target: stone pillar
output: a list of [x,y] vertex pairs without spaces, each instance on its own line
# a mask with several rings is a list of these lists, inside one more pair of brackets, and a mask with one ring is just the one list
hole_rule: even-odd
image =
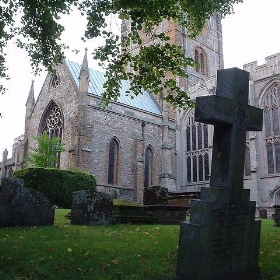
[[6,177],[6,164],[8,153],[7,149],[6,148],[3,152],[2,163],[2,167],[1,176],[0,176],[1,178]]
[[173,147],[169,140],[169,134],[168,115],[168,111],[163,111],[163,122],[162,143],[162,171],[160,175],[159,176],[160,185],[167,188],[169,192],[174,192],[176,189],[175,177],[172,172],[172,153]]

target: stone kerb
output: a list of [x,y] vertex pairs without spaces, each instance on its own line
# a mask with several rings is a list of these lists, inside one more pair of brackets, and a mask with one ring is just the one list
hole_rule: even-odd
[[210,188],[202,188],[200,200],[192,200],[190,210],[190,221],[181,223],[178,252],[176,275],[173,280],[255,280],[259,279],[259,270],[258,263],[261,222],[255,220],[256,203],[250,200],[250,191],[243,189],[243,178],[246,134],[246,130],[261,130],[262,124],[262,110],[248,106],[249,72],[235,68],[218,71],[218,82],[216,96],[201,97],[197,100],[195,117],[197,121],[213,124],[214,128],[213,149],[210,184]]
[[54,219],[55,211],[52,206],[48,199],[39,192],[33,189],[29,188],[25,188],[23,180],[17,179],[5,178],[1,178],[0,203],[0,226],[29,226],[54,225]]

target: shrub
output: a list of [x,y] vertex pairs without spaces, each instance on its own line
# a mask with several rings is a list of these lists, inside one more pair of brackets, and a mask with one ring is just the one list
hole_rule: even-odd
[[28,188],[32,188],[39,191],[47,197],[53,205],[56,205],[63,208],[71,208],[72,200],[72,195],[74,191],[85,190],[96,190],[96,181],[94,176],[85,172],[65,170],[61,170],[53,168],[37,168],[33,167],[19,170],[14,172],[13,177],[23,179],[24,181],[24,186]]
[[42,137],[37,137],[33,136],[32,138],[38,142],[38,147],[31,150],[33,150],[33,151],[28,157],[26,160],[27,164],[30,164],[31,166],[42,167],[47,167],[54,168],[58,166],[58,156],[61,152],[65,151],[64,144],[60,143],[60,138],[56,137],[52,139],[50,137],[47,133],[43,133]]

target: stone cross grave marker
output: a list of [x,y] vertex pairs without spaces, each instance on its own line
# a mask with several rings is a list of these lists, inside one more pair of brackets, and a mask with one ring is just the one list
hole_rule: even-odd
[[190,221],[181,223],[176,274],[173,280],[221,280],[225,279],[254,280],[259,279],[258,257],[259,253],[260,221],[255,221],[255,202],[249,200],[249,190],[243,190],[243,181],[246,140],[246,130],[262,130],[262,110],[248,105],[249,73],[237,68],[218,70],[216,95],[196,98],[195,120],[197,121],[214,125],[213,151],[211,171],[210,188],[202,188],[200,200],[192,201],[190,211]]

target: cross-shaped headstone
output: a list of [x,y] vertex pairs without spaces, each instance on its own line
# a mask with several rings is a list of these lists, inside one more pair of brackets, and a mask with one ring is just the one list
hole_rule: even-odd
[[229,189],[230,193],[230,201],[234,202],[239,201],[242,195],[246,141],[246,130],[262,130],[262,124],[263,118],[261,109],[254,107],[248,105],[249,73],[243,70],[236,68],[218,70],[216,95],[196,98],[195,121],[214,125],[214,133],[210,187],[217,188]]

